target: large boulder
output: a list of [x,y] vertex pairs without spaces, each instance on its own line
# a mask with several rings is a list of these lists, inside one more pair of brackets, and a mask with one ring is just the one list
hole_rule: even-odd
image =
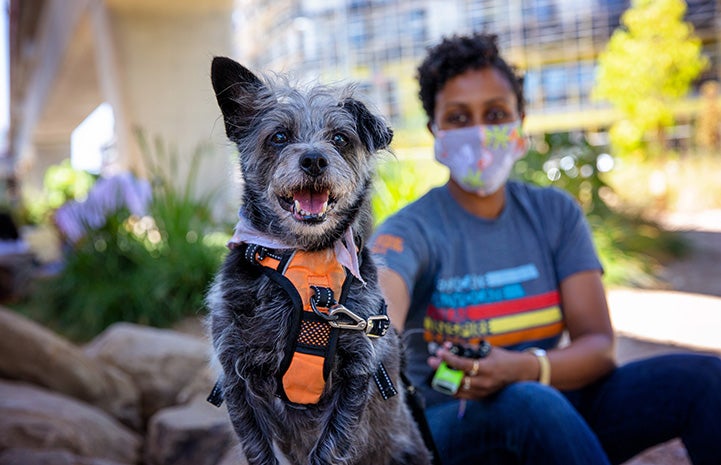
[[237,443],[226,409],[216,407],[206,402],[201,396],[186,405],[163,409],[154,415],[149,422],[145,453],[145,464],[150,465],[216,465],[227,450]]
[[691,465],[691,462],[687,454],[684,446],[680,439],[675,439],[653,447],[647,450],[624,463],[623,465]]
[[238,446],[233,447],[227,451],[221,460],[217,465],[248,465],[247,459],[245,457],[243,453],[240,445],[236,445]]
[[139,392],[128,376],[116,368],[88,357],[82,350],[65,339],[29,319],[9,310],[0,308],[0,377],[29,382],[89,403],[103,409],[127,425],[137,429],[141,426]]
[[45,450],[23,449],[8,449],[0,453],[0,465],[130,465],[108,460],[78,456],[63,450]]
[[38,387],[20,382],[0,380],[0,451],[15,449],[62,450],[78,456],[112,461],[124,464],[136,464],[140,457],[141,440],[138,435],[101,410],[62,394],[54,393]]
[[[210,345],[206,340],[169,330],[148,327],[129,323],[116,323],[107,329],[86,346],[85,353],[91,358],[114,365],[129,375],[140,391],[143,416],[146,420],[160,409],[175,405],[180,401],[179,396],[188,385],[196,385],[199,377],[203,380],[202,385],[207,394],[212,387],[207,368],[210,350]],[[187,391],[184,397],[188,397]]]
[[[248,462],[242,450],[242,447],[238,444],[228,450],[217,465],[248,465]],[[291,465],[289,461],[284,457],[277,447],[275,447],[276,456],[278,459],[279,465]]]

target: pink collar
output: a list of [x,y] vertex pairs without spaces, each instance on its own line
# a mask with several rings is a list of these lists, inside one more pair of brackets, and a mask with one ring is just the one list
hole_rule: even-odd
[[[240,219],[236,225],[234,233],[227,245],[230,249],[232,249],[243,243],[250,243],[273,249],[291,249],[295,248],[281,242],[277,239],[260,231],[251,224],[244,215],[240,215]],[[366,284],[360,274],[357,250],[354,242],[352,229],[348,228],[341,239],[337,240],[334,245],[334,252],[339,263],[345,267],[364,285]]]

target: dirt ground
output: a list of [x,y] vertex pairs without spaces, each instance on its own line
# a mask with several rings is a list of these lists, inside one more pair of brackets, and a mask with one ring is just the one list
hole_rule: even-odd
[[[609,289],[609,302],[613,319],[618,335],[618,357],[621,362],[669,352],[697,351],[721,354],[721,268],[721,209],[695,213],[667,215],[660,220],[667,229],[677,231],[687,240],[690,247],[689,253],[681,259],[665,264],[660,273],[661,282],[657,289],[638,290],[618,289]],[[680,440],[675,440],[650,450],[629,461],[624,465],[691,465]]]
[[667,264],[660,276],[666,280],[670,288],[678,291],[716,296],[721,296],[721,231],[721,210],[710,210],[704,212],[668,215],[661,219],[667,229],[679,231],[688,241],[691,246],[690,254],[682,259]]

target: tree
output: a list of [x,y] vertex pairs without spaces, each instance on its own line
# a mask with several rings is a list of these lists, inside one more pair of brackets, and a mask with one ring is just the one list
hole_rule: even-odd
[[613,34],[604,51],[599,55],[596,79],[592,95],[594,99],[608,101],[621,113],[622,118],[610,127],[611,144],[621,153],[628,153],[643,147],[645,136],[652,132],[658,142],[663,142],[663,130],[675,123],[671,105],[686,94],[692,82],[708,64],[708,59],[701,54],[701,42],[694,34],[693,26],[683,20],[687,4],[682,0],[633,0],[632,5],[622,16],[621,25]]
[[720,91],[718,82],[712,81],[707,81],[701,87],[702,104],[697,118],[696,129],[696,135],[697,143],[699,147],[706,150],[710,153],[717,153],[721,145],[721,106],[718,101]]

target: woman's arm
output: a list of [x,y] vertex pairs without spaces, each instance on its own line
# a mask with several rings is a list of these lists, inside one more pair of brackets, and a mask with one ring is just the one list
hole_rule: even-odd
[[580,388],[598,379],[612,370],[615,366],[615,340],[600,271],[585,271],[570,276],[561,282],[561,303],[564,314],[564,318],[571,342],[568,346],[548,352],[552,375],[551,381],[552,385],[563,390]]
[[410,304],[410,296],[405,282],[397,272],[385,267],[379,267],[379,283],[388,307],[388,312],[391,323],[400,334],[404,328]]

